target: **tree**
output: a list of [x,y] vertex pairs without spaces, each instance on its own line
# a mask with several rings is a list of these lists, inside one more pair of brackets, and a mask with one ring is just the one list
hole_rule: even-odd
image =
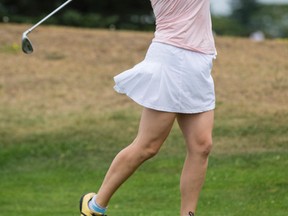
[[254,14],[258,12],[261,7],[261,5],[256,1],[258,0],[233,0],[232,5],[233,12],[232,13],[231,18],[238,22],[242,27],[243,29],[243,34],[246,35],[250,33],[255,30],[251,24],[251,21]]
[[[118,28],[129,28],[146,30],[152,28],[153,24],[143,22],[142,19],[132,19],[132,17],[141,17],[150,16],[151,12],[151,6],[149,1],[141,0],[87,0],[83,0],[79,1],[74,1],[64,10],[50,19],[45,23],[91,27],[99,27],[103,28],[111,26]],[[10,22],[35,22],[53,10],[66,0],[51,0],[47,1],[31,0],[0,0],[0,23],[3,17],[9,17]],[[139,22],[135,22],[135,20],[140,20]]]

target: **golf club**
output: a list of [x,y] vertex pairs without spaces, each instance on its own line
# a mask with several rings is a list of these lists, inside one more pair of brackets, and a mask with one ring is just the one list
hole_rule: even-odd
[[73,0],[68,0],[44,18],[36,24],[22,34],[22,51],[27,54],[31,54],[33,51],[33,46],[27,35],[31,32],[42,23],[45,21],[60,10],[72,1]]

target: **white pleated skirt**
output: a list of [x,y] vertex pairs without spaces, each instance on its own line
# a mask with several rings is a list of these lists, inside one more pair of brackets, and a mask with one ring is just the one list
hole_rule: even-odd
[[200,53],[158,42],[153,42],[150,46],[144,60],[130,69],[125,71],[114,77],[115,84],[114,89],[119,93],[125,94],[137,103],[144,107],[160,111],[191,114],[194,113],[199,113],[215,109],[215,98],[214,83],[211,74],[214,56]]

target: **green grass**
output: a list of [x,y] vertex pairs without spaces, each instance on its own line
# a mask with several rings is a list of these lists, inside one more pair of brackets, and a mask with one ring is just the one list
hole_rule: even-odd
[[[27,56],[21,53],[19,42],[19,34],[29,27],[9,24],[1,25],[0,48],[0,216],[52,216],[64,216],[79,215],[78,204],[80,196],[84,193],[97,190],[114,156],[135,137],[141,109],[124,96],[117,95],[113,90],[113,76],[142,60],[154,34],[148,33],[79,29],[48,26],[39,28],[32,39],[35,43],[35,54]],[[288,211],[288,171],[288,119],[287,100],[288,96],[287,61],[288,52],[287,41],[269,40],[259,43],[239,38],[216,37],[219,56],[215,62],[213,74],[216,86],[217,104],[214,132],[214,146],[211,156],[206,181],[199,202],[197,216],[286,216]],[[143,165],[120,189],[111,201],[107,215],[130,216],[171,216],[179,215],[179,178],[185,154],[184,141],[176,123],[171,134],[158,155]],[[52,45],[50,37],[54,37]],[[68,38],[67,34],[74,36]]]
[[[114,155],[135,135],[139,116],[137,112],[123,111],[108,112],[104,115],[91,117],[83,116],[69,116],[73,120],[71,124],[59,130],[47,132],[43,131],[18,136],[11,131],[5,131],[4,139],[1,143],[0,164],[1,198],[0,196],[1,211],[0,215],[68,215],[78,214],[78,199],[81,194],[97,189]],[[283,216],[287,214],[288,189],[287,176],[288,156],[286,151],[271,151],[262,152],[228,153],[216,153],[212,154],[206,182],[199,202],[198,215],[212,216],[217,215],[237,216],[244,215],[272,215]],[[177,215],[179,210],[179,197],[178,182],[185,153],[182,138],[179,129],[175,126],[169,138],[158,156],[142,166],[138,171],[117,193],[111,202],[109,209],[109,215],[147,215],[146,208],[152,209],[148,214],[157,216],[168,215]],[[269,128],[263,119],[258,119],[262,124],[254,127],[256,119],[244,119],[245,127],[241,124],[231,127],[226,121],[216,123],[214,134],[215,140],[228,139],[232,140],[236,137],[241,137],[245,140],[267,141],[268,145],[274,138],[285,137],[286,124],[280,125],[276,124]],[[26,120],[19,124],[26,128],[39,126],[43,123],[43,119]],[[19,121],[11,117],[11,125]],[[217,149],[217,141],[214,148]],[[283,147],[281,143],[276,145]]]
[[15,43],[11,44],[1,44],[0,48],[0,52],[10,54],[16,54],[20,52],[21,50],[21,46],[20,48],[19,44]]

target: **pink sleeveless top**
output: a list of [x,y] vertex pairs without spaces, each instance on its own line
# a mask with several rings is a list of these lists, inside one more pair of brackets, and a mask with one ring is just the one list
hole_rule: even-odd
[[210,8],[210,0],[150,0],[153,8],[154,14],[156,18],[156,28],[154,40],[152,41],[165,43],[169,44],[186,49],[203,53],[208,54],[216,55],[215,44],[212,29],[211,17]]

